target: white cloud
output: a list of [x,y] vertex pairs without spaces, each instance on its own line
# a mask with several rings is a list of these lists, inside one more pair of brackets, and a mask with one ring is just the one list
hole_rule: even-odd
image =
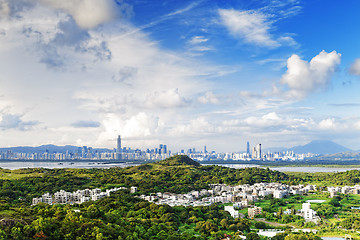
[[341,60],[341,54],[334,51],[328,53],[322,50],[318,55],[313,58],[309,63],[303,60],[296,54],[292,55],[287,61],[287,72],[283,75],[281,79],[281,83],[286,84],[290,89],[289,96],[298,99],[305,98],[308,94],[317,90],[326,88],[329,84],[334,73]]
[[334,118],[330,118],[322,120],[321,120],[318,125],[320,129],[326,130],[331,129],[336,129],[337,127],[337,125]]
[[192,56],[198,56],[203,55],[205,52],[212,51],[215,49],[211,46],[207,45],[208,39],[203,36],[194,36],[187,42],[189,50],[189,55]]
[[12,129],[16,129],[22,131],[30,130],[33,127],[39,124],[39,122],[37,121],[25,121],[22,119],[23,117],[22,115],[5,113],[0,116],[0,129],[5,130]]
[[179,90],[177,89],[169,89],[171,90],[164,91],[158,92],[160,91],[156,91],[147,95],[145,101],[145,106],[149,107],[150,108],[175,108],[182,107],[187,105],[187,101],[179,94]]
[[198,117],[196,118],[191,120],[185,124],[179,124],[170,130],[170,135],[177,137],[178,136],[199,136],[212,135],[218,132],[216,128],[216,124],[210,122],[204,117]]
[[208,39],[203,36],[195,36],[189,40],[189,43],[193,45],[204,43],[208,41]]
[[121,129],[120,127],[121,133],[124,137],[145,137],[154,134],[159,124],[159,118],[148,114],[141,112],[136,115],[125,121],[125,124],[124,124]]
[[355,60],[351,66],[349,70],[349,71],[351,74],[360,76],[360,58],[359,58]]
[[97,140],[99,144],[105,144],[103,143],[113,142],[117,135],[121,135],[125,139],[129,139],[134,138],[139,139],[143,139],[147,137],[154,138],[158,129],[161,124],[158,117],[152,114],[148,114],[144,112],[140,112],[132,116],[123,116],[111,113],[105,115],[102,123],[103,129],[100,134]]
[[281,38],[280,36],[278,40],[280,44],[281,42],[283,46],[284,45],[294,46],[298,44],[292,37],[288,36],[282,36]]
[[360,121],[356,121],[354,124],[355,129],[356,129],[360,130]]
[[123,6],[123,9],[119,9],[114,0],[80,0],[76,1],[70,0],[60,0],[62,1],[54,0],[37,0],[42,3],[57,9],[63,10],[70,14],[75,20],[78,25],[82,28],[89,29],[96,27],[101,24],[108,22],[116,18],[118,14],[121,10],[125,10],[125,13],[128,14],[131,12],[131,8],[129,5]]
[[205,104],[211,103],[212,104],[217,104],[219,103],[219,99],[213,92],[209,91],[210,92],[206,92],[205,95],[199,97],[198,100],[200,103]]
[[244,119],[244,123],[245,123],[251,126],[262,127],[274,126],[283,124],[283,122],[275,112],[271,112],[269,113],[264,115],[259,118],[254,116]]
[[219,9],[219,13],[222,22],[234,36],[245,40],[246,42],[261,46],[270,47],[276,47],[280,46],[279,42],[275,40],[270,33],[271,27],[271,23],[266,15],[256,11],[251,10],[247,11],[239,11],[232,9]]

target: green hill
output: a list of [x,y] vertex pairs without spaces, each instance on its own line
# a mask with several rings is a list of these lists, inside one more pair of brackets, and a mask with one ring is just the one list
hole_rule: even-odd
[[157,162],[156,164],[164,165],[169,166],[189,165],[194,166],[200,166],[200,163],[197,162],[193,160],[186,155],[178,155],[171,157],[161,161]]

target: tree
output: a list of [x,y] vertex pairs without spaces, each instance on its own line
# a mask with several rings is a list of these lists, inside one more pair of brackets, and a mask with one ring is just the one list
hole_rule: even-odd
[[280,219],[283,214],[283,210],[282,207],[280,207],[278,212],[277,215],[278,219],[279,217]]
[[284,240],[285,238],[288,234],[284,232],[282,233],[277,233],[273,238],[272,236],[271,240]]
[[260,229],[266,229],[267,227],[265,223],[260,221],[255,223],[255,228]]
[[33,236],[34,239],[43,240],[47,239],[47,236],[43,233],[45,232],[41,231],[37,233]]
[[226,219],[222,219],[220,222],[221,227],[225,229],[227,229],[229,225],[228,220]]
[[246,235],[246,239],[249,240],[260,240],[260,239],[259,235],[254,232],[250,232]]

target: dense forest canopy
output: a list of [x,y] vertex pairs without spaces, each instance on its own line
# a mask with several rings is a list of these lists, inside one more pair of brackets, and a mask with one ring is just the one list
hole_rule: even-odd
[[39,204],[35,206],[30,206],[32,197],[38,197],[47,192],[53,193],[62,189],[69,192],[87,188],[97,188],[105,189],[122,186],[128,187],[137,186],[140,194],[146,194],[158,192],[186,193],[192,190],[209,189],[209,184],[222,183],[230,185],[251,184],[262,182],[279,182],[291,184],[306,183],[319,183],[335,185],[353,185],[358,183],[360,179],[360,171],[350,171],[338,173],[290,175],[265,168],[252,168],[236,169],[212,165],[202,166],[185,156],[176,156],[163,161],[125,168],[93,169],[45,169],[41,168],[13,170],[0,169],[0,239],[216,239],[222,237],[224,233],[232,234],[239,230],[245,234],[250,233],[250,222],[246,219],[234,219],[217,204],[206,207],[170,207],[166,205],[157,205],[137,198],[127,190],[122,190],[96,202],[91,201],[78,205],[53,205]]

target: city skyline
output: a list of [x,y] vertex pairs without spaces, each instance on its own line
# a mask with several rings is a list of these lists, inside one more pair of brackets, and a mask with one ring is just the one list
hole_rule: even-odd
[[113,148],[119,134],[124,146],[145,149],[164,142],[174,150],[186,149],[193,146],[199,149],[207,148],[219,152],[247,151],[247,141],[269,147],[291,147],[322,139],[330,140],[353,149],[360,149],[360,117],[358,113],[360,106],[360,51],[358,41],[360,33],[354,28],[360,21],[356,11],[360,6],[358,1],[327,4],[326,0],[244,1],[175,1],[81,0],[76,4],[71,1],[41,0],[0,0],[0,146],[38,146],[44,144],[87,146]]

